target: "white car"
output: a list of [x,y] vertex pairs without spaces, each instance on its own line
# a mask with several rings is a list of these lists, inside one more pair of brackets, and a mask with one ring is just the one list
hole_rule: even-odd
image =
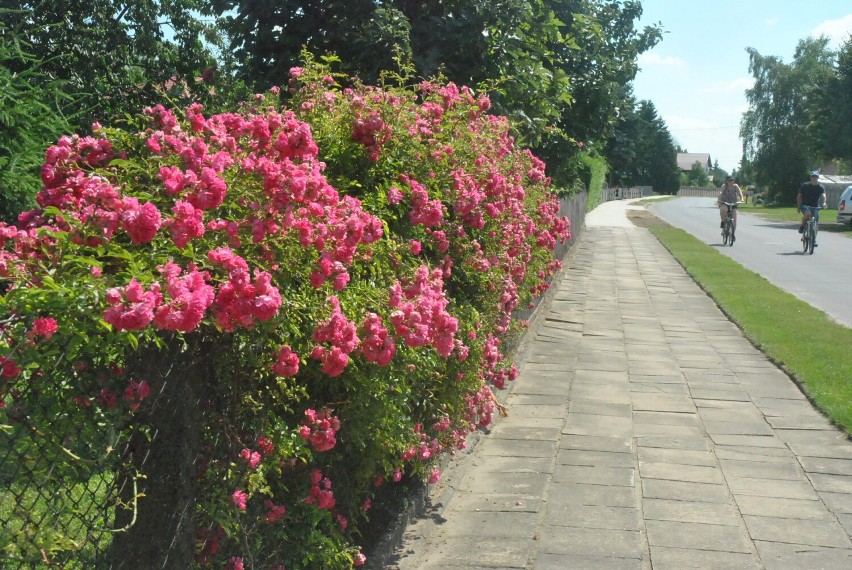
[[839,200],[836,221],[839,223],[846,223],[852,225],[852,185],[850,185],[842,193]]

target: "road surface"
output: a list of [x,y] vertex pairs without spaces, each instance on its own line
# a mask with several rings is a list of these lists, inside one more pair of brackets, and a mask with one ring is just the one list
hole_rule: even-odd
[[[822,231],[818,234],[817,245],[813,255],[803,254],[797,223],[775,222],[739,212],[735,246],[722,246],[719,214],[713,198],[684,198],[657,201],[648,207],[652,212],[670,224],[684,230],[765,278],[773,284],[818,308],[843,325],[852,328],[852,240],[840,233]],[[823,217],[823,223],[834,225],[832,212]]]

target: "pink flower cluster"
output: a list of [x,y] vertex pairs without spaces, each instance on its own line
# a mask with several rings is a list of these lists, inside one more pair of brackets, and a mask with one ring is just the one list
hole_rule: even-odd
[[335,433],[340,430],[340,421],[327,410],[321,410],[318,412],[312,409],[305,410],[305,417],[299,432],[300,437],[309,443],[317,452],[324,452],[333,448],[336,443]]
[[[164,191],[149,202],[121,194],[124,190],[95,172],[117,156],[103,129],[96,130],[99,137],[63,137],[47,151],[42,175],[45,185],[38,197],[39,206],[59,208],[64,214],[56,219],[57,228],[72,233],[76,243],[93,248],[113,238],[123,229],[131,244],[142,245],[155,240],[163,228],[167,229],[175,246],[180,249],[212,232],[224,231],[230,247],[242,247],[247,233],[266,259],[273,259],[265,241],[294,235],[301,245],[319,251],[318,268],[312,277],[315,287],[330,279],[336,290],[342,290],[350,280],[346,266],[352,262],[359,245],[376,242],[383,235],[382,221],[366,212],[357,198],[339,195],[322,176],[324,165],[316,160],[318,149],[308,125],[296,119],[292,112],[245,115],[226,113],[205,118],[198,103],[185,110],[192,130],[183,132],[174,113],[161,106],[144,109],[152,124],[145,141],[150,152],[164,161],[157,174]],[[209,302],[211,287],[200,283],[218,279],[191,269],[185,277],[171,279],[172,302],[157,312],[156,328],[187,332],[196,328],[211,304],[216,322],[224,331],[250,327],[277,314],[281,301],[271,274],[257,270],[252,273],[247,265],[228,269],[228,278],[217,288],[213,304]],[[158,283],[141,292],[139,280],[113,291],[105,317],[119,330],[138,330],[151,323],[151,314],[161,302]],[[0,255],[0,275],[7,275],[11,263],[36,263],[26,255],[45,250],[46,240],[30,230],[46,225],[47,219],[35,211],[22,215],[21,230],[2,225],[0,239],[13,241],[16,251],[12,255],[6,247]],[[204,218],[225,203],[229,193],[224,174],[236,165],[243,173],[260,176],[263,194],[256,202],[240,204],[246,217],[232,221]],[[173,155],[182,162],[175,166]],[[376,125],[372,118],[365,124]]]
[[478,426],[487,426],[491,424],[495,407],[495,399],[492,390],[487,384],[483,384],[478,392],[469,395],[465,397],[467,411],[466,418],[469,422]]
[[311,472],[311,494],[303,501],[308,504],[315,504],[321,509],[325,509],[330,510],[334,508],[336,502],[331,487],[331,481],[323,476],[320,470],[316,469]]
[[290,377],[294,376],[298,373],[300,360],[298,355],[293,351],[289,345],[285,345],[280,348],[276,358],[276,362],[273,364],[272,369],[275,374],[284,377]]
[[54,334],[58,331],[58,324],[55,319],[48,317],[41,317],[34,319],[29,338],[40,337],[46,341],[51,339]]
[[361,346],[360,350],[365,360],[376,363],[380,366],[387,366],[392,360],[396,351],[396,345],[392,338],[389,336],[388,331],[383,325],[381,317],[374,313],[370,312],[365,317],[360,330],[361,336]]
[[231,498],[234,505],[240,510],[246,510],[247,504],[248,496],[243,490],[237,489],[232,493]]
[[118,288],[110,288],[106,294],[106,300],[110,306],[103,313],[103,319],[118,331],[125,330],[141,330],[148,326],[154,318],[154,310],[163,301],[159,283],[155,283],[146,291],[134,277],[127,286]]
[[260,453],[256,451],[253,451],[245,447],[240,453],[240,457],[247,465],[251,470],[257,469],[257,468],[261,461],[262,457]]
[[136,198],[130,197],[126,197],[122,202],[120,213],[120,218],[123,228],[129,235],[132,243],[137,244],[146,243],[152,241],[160,228],[162,222],[162,218],[160,212],[154,204],[149,201],[141,205]]
[[166,291],[169,301],[157,307],[154,319],[154,327],[163,330],[175,330],[183,332],[193,331],[201,322],[207,309],[212,305],[214,298],[214,288],[206,283],[210,276],[208,272],[199,272],[194,265],[190,265],[186,274],[181,277],[182,270],[179,266],[170,261],[164,266],[157,267],[166,278]]
[[141,402],[150,395],[151,391],[150,385],[144,379],[140,382],[131,379],[123,394],[123,399],[129,403],[130,410],[133,411],[138,410],[141,405]]
[[213,311],[217,324],[225,331],[229,332],[241,328],[252,329],[257,321],[267,321],[278,313],[282,300],[278,289],[271,284],[272,276],[268,272],[255,270],[253,284],[245,260],[235,254],[227,246],[211,251],[208,255],[209,261],[229,271],[228,280],[220,286],[216,296]]
[[331,377],[340,376],[349,362],[349,354],[357,348],[360,342],[357,336],[355,324],[346,319],[341,310],[339,299],[335,296],[331,296],[328,301],[332,306],[332,314],[328,320],[320,323],[314,332],[312,337],[315,342],[322,343],[329,343],[331,347],[316,346],[310,356],[315,359],[321,360],[323,364],[322,371]]
[[186,332],[193,330],[199,325],[208,307],[213,303],[214,288],[205,282],[209,275],[198,271],[194,266],[190,266],[189,271],[181,277],[182,269],[171,261],[158,269],[166,278],[166,292],[169,298],[168,302],[164,303],[160,283],[152,283],[147,292],[135,278],[125,287],[114,287],[107,291],[106,299],[109,306],[103,313],[103,318],[117,330],[142,330],[153,321],[155,327],[162,330],[175,330]]
[[5,356],[0,356],[0,378],[5,379],[10,379],[16,377],[21,373],[21,369],[11,357]]
[[377,112],[373,111],[364,116],[357,116],[352,123],[352,130],[351,139],[365,146],[367,150],[370,160],[374,162],[378,161],[382,146],[389,141],[392,135],[392,129],[385,123]]
[[426,187],[420,183],[406,175],[401,175],[401,180],[410,186],[411,200],[411,209],[409,213],[409,219],[413,225],[422,225],[427,227],[440,226],[444,218],[444,206],[440,199],[430,199]]
[[455,334],[458,329],[458,320],[447,312],[448,301],[443,290],[443,271],[437,268],[430,273],[428,266],[422,264],[416,271],[412,282],[404,287],[398,282],[391,288],[389,305],[395,309],[389,318],[397,333],[402,338],[407,346],[416,347],[431,344],[440,356],[449,357],[455,347]]
[[267,510],[264,520],[268,523],[273,523],[278,521],[282,519],[286,514],[286,508],[282,505],[277,505],[270,500],[266,499],[264,503]]

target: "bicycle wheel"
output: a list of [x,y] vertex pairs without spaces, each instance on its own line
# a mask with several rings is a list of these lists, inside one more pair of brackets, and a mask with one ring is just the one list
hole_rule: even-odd
[[808,253],[809,248],[810,244],[810,233],[807,225],[805,228],[801,238],[803,247],[803,253]]
[[808,248],[808,252],[811,256],[813,254],[815,245],[816,237],[816,232],[814,224],[809,224],[808,230],[809,238]]
[[729,246],[733,246],[734,245],[735,237],[735,227],[732,223],[730,227]]
[[725,220],[723,228],[722,236],[723,238],[723,245],[727,245],[729,240],[730,230],[731,228],[729,220]]

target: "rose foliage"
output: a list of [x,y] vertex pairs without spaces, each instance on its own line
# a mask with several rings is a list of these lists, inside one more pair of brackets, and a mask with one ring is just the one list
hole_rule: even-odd
[[[169,347],[187,361],[213,363],[198,403],[203,441],[197,456],[198,493],[193,514],[196,567],[343,568],[365,563],[357,541],[377,489],[409,476],[437,481],[436,456],[464,447],[466,434],[490,423],[496,405],[492,393],[518,374],[502,351],[524,325],[512,319],[513,310],[543,292],[559,264],[551,250],[571,234],[539,159],[514,144],[506,118],[488,115],[489,98],[453,84],[426,82],[406,89],[389,80],[381,85],[341,87],[328,68],[309,59],[304,68],[293,68],[285,94],[274,88],[233,112],[208,116],[198,103],[179,112],[157,106],[118,129],[94,125],[92,137],[64,136],[47,151],[37,209],[21,215],[17,226],[0,225],[0,422],[13,432],[41,438],[40,448],[54,450],[45,460],[20,451],[29,474],[48,469],[68,482],[117,478],[124,468],[121,448],[131,429],[144,430],[144,411],[160,387],[133,355]],[[0,543],[4,554],[38,561],[67,547],[62,541],[6,535]]]

